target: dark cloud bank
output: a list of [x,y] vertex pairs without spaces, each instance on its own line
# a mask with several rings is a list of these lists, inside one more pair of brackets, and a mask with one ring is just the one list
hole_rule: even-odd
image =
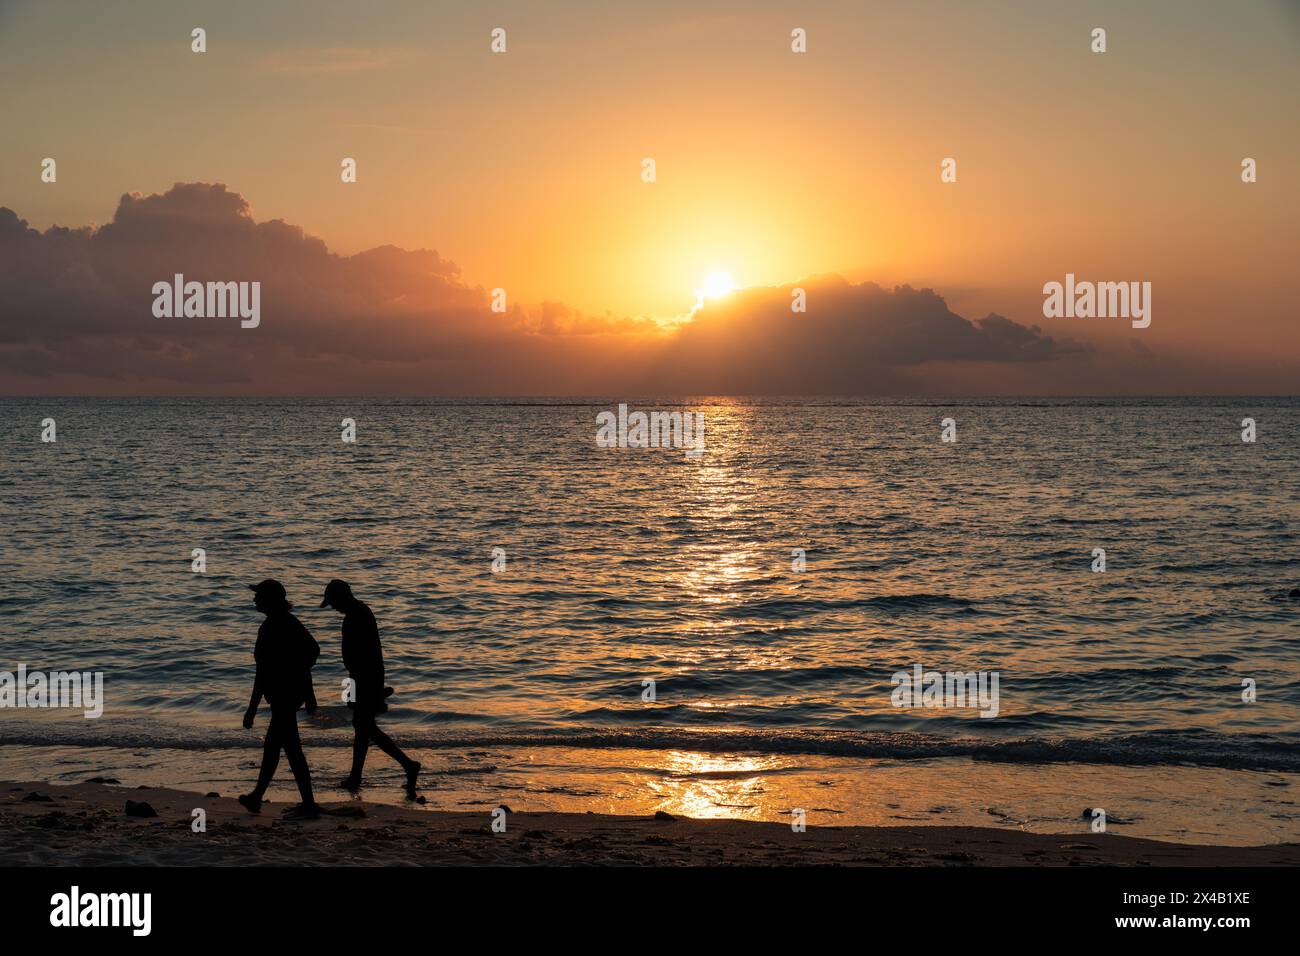
[[[962,394],[1106,390],[1106,376],[1091,350],[995,314],[973,321],[957,316],[934,291],[850,283],[837,275],[805,280],[807,313],[790,312],[790,287],[750,289],[707,304],[690,322],[667,334],[649,321],[585,315],[556,302],[512,306],[504,315],[491,312],[489,291],[466,283],[456,265],[432,251],[408,251],[386,246],[345,258],[284,221],[255,222],[245,199],[222,185],[178,184],[164,195],[124,195],[111,222],[101,227],[34,231],[9,208],[0,208],[0,392],[12,394],[440,394],[444,395],[713,394]],[[261,281],[261,326],[241,329],[238,319],[154,317],[152,286],[178,273],[197,281]],[[1151,366],[1151,356],[1134,351],[1128,360]]]

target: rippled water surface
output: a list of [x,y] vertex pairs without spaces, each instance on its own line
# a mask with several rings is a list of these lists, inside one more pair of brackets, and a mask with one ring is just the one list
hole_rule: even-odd
[[[1199,766],[1290,772],[1300,769],[1300,601],[1288,596],[1300,583],[1300,402],[1287,399],[1023,402],[633,401],[633,407],[704,410],[707,452],[695,460],[678,451],[596,448],[595,415],[620,401],[4,400],[0,624],[9,668],[103,670],[107,711],[99,721],[15,712],[0,734],[10,744],[255,746],[238,724],[251,679],[251,650],[259,619],[245,584],[278,577],[324,649],[315,677],[322,702],[338,695],[338,616],[317,606],[326,580],[344,577],[378,615],[394,697],[389,729],[415,746],[538,745],[899,758]],[[1000,716],[982,720],[975,711],[891,707],[891,674],[919,663],[930,669],[999,672]],[[343,708],[329,705],[313,724],[318,743],[347,744]],[[57,420],[57,443],[39,442],[44,417]],[[1241,441],[1243,417],[1258,420],[1259,441]],[[943,417],[956,419],[957,442],[939,441]],[[340,441],[342,418],[356,419],[357,443]],[[206,549],[207,573],[191,572],[191,549]],[[1242,703],[1242,679],[1257,681],[1258,702]],[[1093,548],[1106,549],[1106,572],[1092,572]],[[505,549],[505,570],[491,570],[496,547]],[[795,571],[793,549],[805,549],[806,568]]]

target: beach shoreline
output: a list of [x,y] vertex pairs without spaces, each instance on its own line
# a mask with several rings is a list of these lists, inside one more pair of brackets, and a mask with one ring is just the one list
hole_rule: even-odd
[[[328,812],[318,820],[294,823],[280,819],[288,804],[267,804],[259,816],[249,815],[228,792],[217,796],[153,787],[130,788],[99,783],[61,784],[5,780],[0,783],[0,836],[9,866],[703,866],[1009,866],[1260,867],[1300,865],[1300,843],[1246,847],[1178,844],[1112,834],[1040,834],[1011,829],[939,826],[863,827],[810,826],[801,834],[785,824],[744,820],[538,812],[506,812],[504,832],[492,832],[490,813],[417,810],[356,800],[322,802]],[[126,814],[127,801],[147,803],[156,816],[140,817]],[[207,830],[195,832],[195,810],[200,810]]]

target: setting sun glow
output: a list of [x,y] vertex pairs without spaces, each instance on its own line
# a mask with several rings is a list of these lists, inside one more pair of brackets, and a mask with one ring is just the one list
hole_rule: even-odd
[[730,273],[725,271],[715,271],[709,273],[704,279],[702,288],[696,291],[703,298],[716,299],[727,295],[736,288]]

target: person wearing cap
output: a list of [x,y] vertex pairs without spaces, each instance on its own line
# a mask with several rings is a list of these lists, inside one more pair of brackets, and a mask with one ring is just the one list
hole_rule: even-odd
[[351,773],[339,784],[343,789],[356,790],[361,786],[362,774],[369,746],[373,742],[400,765],[406,773],[405,788],[409,796],[414,797],[416,780],[422,764],[407,756],[388,735],[378,728],[375,716],[387,710],[386,697],[393,692],[385,686],[382,651],[376,620],[369,607],[354,596],[349,584],[335,578],[326,586],[321,607],[331,607],[343,615],[342,628],[342,658],[353,682],[354,700],[347,705],[353,709],[354,743]]
[[309,769],[297,728],[297,712],[305,703],[309,711],[315,710],[315,703],[310,672],[320,653],[319,646],[306,627],[294,616],[284,588],[278,581],[269,579],[248,587],[255,592],[255,607],[266,616],[259,629],[254,652],[256,671],[251,698],[242,723],[247,730],[252,728],[261,701],[264,697],[272,710],[265,738],[262,761],[257,784],[252,792],[237,798],[253,814],[259,813],[263,799],[277,768],[281,750],[285,752],[303,803],[288,814],[295,818],[317,818],[321,811],[314,800]]

